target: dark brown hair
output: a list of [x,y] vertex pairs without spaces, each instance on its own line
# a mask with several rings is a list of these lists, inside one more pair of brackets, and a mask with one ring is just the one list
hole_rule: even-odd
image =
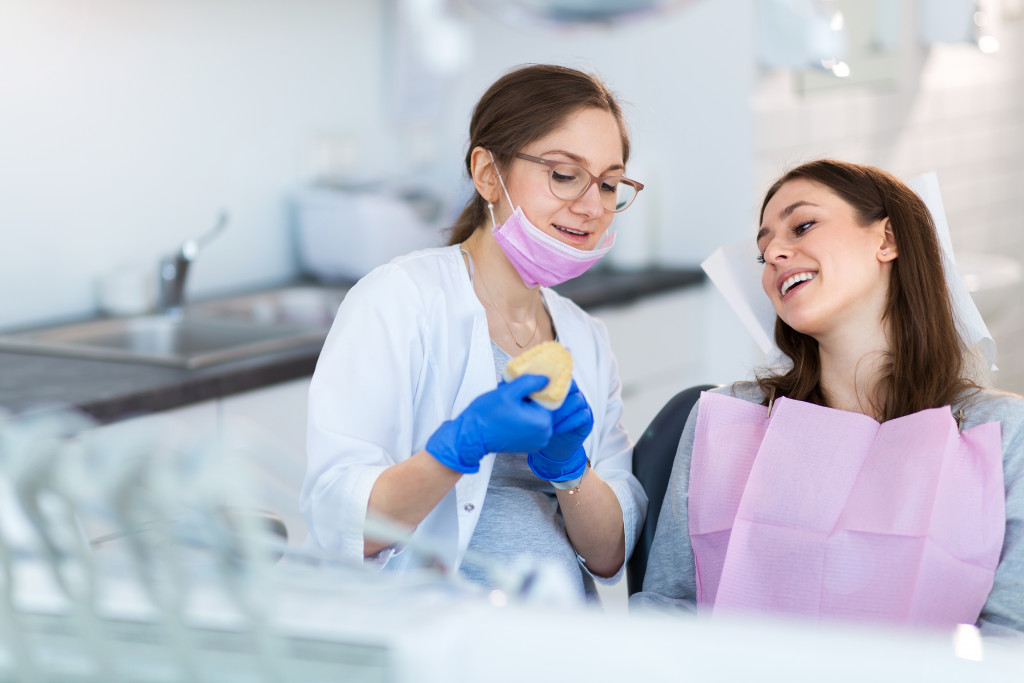
[[[489,87],[476,105],[469,127],[469,142],[465,160],[467,172],[471,174],[472,151],[478,146],[490,150],[494,155],[499,169],[506,169],[516,154],[525,146],[557,129],[572,115],[581,109],[595,108],[610,112],[615,118],[621,133],[624,164],[628,160],[630,145],[620,106],[606,86],[596,77],[568,67],[542,64],[520,67],[504,75]],[[461,243],[487,220],[487,202],[475,192],[451,229],[449,245]]]
[[[956,328],[953,308],[945,279],[939,243],[932,217],[922,199],[904,183],[885,171],[869,166],[826,159],[800,165],[779,178],[767,192],[759,216],[763,223],[765,207],[778,190],[789,181],[802,178],[829,189],[852,207],[857,224],[865,226],[887,217],[899,257],[892,261],[889,289],[882,319],[889,322],[890,349],[878,390],[884,398],[880,419],[886,420],[951,403],[960,392],[976,385],[966,377],[965,345]],[[794,363],[790,370],[757,377],[764,394],[828,405],[820,383],[821,364],[816,339],[796,331],[777,317],[775,329],[775,343]]]

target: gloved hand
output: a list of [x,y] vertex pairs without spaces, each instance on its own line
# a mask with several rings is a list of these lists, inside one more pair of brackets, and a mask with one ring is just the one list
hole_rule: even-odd
[[589,405],[573,379],[570,390],[562,406],[553,412],[553,426],[554,432],[548,443],[535,451],[528,454],[528,464],[537,476],[548,481],[569,481],[582,475],[587,465],[587,457],[583,447],[583,442],[593,428],[593,416]]
[[545,387],[549,379],[543,376],[527,374],[507,383],[503,382],[496,388],[477,397],[457,418],[443,423],[427,441],[426,450],[445,466],[462,473],[474,473],[479,471],[479,462],[486,454],[494,452],[528,452],[546,445],[553,434],[553,413],[530,400],[528,395]]

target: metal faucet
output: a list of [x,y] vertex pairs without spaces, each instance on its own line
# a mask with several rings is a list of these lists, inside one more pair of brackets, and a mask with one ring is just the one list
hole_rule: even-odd
[[160,313],[178,315],[184,304],[184,296],[186,281],[190,266],[202,248],[226,227],[228,220],[227,212],[222,211],[213,227],[198,237],[186,240],[176,252],[160,260],[158,274],[158,295],[157,308]]

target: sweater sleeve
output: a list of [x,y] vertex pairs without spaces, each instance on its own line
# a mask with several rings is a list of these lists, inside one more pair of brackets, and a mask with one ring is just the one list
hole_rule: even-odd
[[[1000,420],[1002,435],[1006,522],[1003,545],[992,588],[980,615],[978,624],[984,636],[1010,636],[1024,640],[1024,400],[1014,396],[1001,396],[993,402],[998,408],[991,417]],[[988,411],[982,411],[986,418]]]

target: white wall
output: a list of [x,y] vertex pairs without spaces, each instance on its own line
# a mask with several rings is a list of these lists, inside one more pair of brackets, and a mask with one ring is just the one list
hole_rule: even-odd
[[381,103],[381,8],[377,2],[314,0],[283,2],[275,0],[4,0],[0,10],[0,227],[4,252],[0,273],[0,327],[93,313],[95,277],[120,263],[137,262],[155,271],[158,258],[211,225],[222,207],[231,213],[230,227],[197,260],[190,289],[195,292],[232,289],[290,278],[296,272],[285,220],[285,197],[305,179],[310,146],[319,135],[357,130],[366,145],[386,147],[387,131],[379,126]]
[[[395,54],[406,42],[389,21],[396,1],[328,0],[5,0],[0,7],[0,235],[4,249],[0,275],[0,328],[94,313],[96,277],[122,263],[137,263],[148,272],[162,255],[212,224],[220,208],[231,211],[231,226],[198,258],[189,289],[197,296],[279,282],[297,274],[286,212],[287,195],[309,180],[316,145],[331,139],[350,149],[351,163],[369,178],[418,173],[453,202],[466,189],[461,163],[470,109],[486,86],[507,69],[524,62],[552,61],[598,71],[624,100],[635,143],[629,171],[649,185],[636,206],[619,218],[620,244],[616,258],[649,255],[660,262],[696,264],[719,245],[748,235],[766,183],[791,163],[828,154],[879,165],[904,176],[938,170],[955,244],[1012,254],[1024,253],[1021,155],[1024,151],[1024,20],[1004,23],[1003,50],[987,57],[966,44],[910,51],[898,89],[848,88],[799,96],[792,76],[756,69],[755,0],[692,0],[675,3],[676,11],[601,28],[522,27],[483,14],[479,1],[452,0],[448,7],[469,26],[474,53],[469,66],[454,79],[436,81],[436,97],[420,102],[437,111],[413,123],[395,105]],[[1024,362],[1015,340],[1024,332],[1024,318],[1017,309],[997,329],[1003,387],[1024,389]],[[736,334],[727,311],[707,332],[714,338],[730,339]],[[641,240],[644,221],[654,229]]]
[[95,313],[97,276],[130,262],[149,271],[163,254],[212,225],[220,208],[231,212],[230,227],[198,258],[188,290],[198,296],[286,280],[296,274],[286,212],[287,195],[308,180],[314,146],[323,139],[341,141],[359,169],[371,178],[418,170],[450,199],[465,189],[461,165],[471,107],[490,82],[513,65],[548,60],[598,71],[625,100],[634,138],[633,170],[648,186],[633,220],[621,219],[623,253],[642,215],[661,230],[638,247],[667,263],[697,263],[729,232],[747,224],[747,208],[733,198],[752,194],[752,117],[747,103],[753,75],[752,2],[692,1],[673,14],[642,18],[617,29],[531,29],[504,25],[467,1],[451,3],[471,28],[474,53],[470,66],[454,80],[439,81],[438,114],[412,126],[394,106],[394,56],[401,39],[385,21],[395,4],[357,0],[148,0],[6,0],[0,9],[0,222],[5,254],[0,272],[0,327],[27,325]]
[[675,3],[676,11],[621,21],[614,30],[605,27],[559,28],[541,25],[529,27],[507,24],[474,10],[468,11],[476,50],[472,66],[454,87],[443,136],[463,153],[471,108],[488,85],[514,65],[531,62],[555,62],[599,73],[622,100],[632,135],[633,151],[627,172],[647,185],[635,204],[612,224],[620,233],[616,249],[635,238],[632,232],[643,229],[633,218],[642,216],[650,221],[649,254],[660,263],[697,265],[726,238],[737,239],[748,223],[748,207],[735,196],[750,197],[753,179],[753,114],[748,103],[755,73],[754,0],[695,0]]

